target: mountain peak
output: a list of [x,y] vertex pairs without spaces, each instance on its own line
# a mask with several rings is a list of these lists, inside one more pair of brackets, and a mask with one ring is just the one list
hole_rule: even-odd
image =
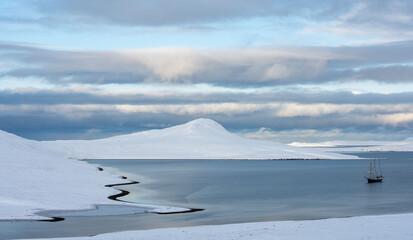
[[188,122],[185,124],[183,125],[200,126],[218,126],[223,127],[219,123],[211,119],[207,118],[199,118]]
[[204,129],[216,131],[222,131],[227,132],[227,131],[222,125],[215,121],[211,119],[207,118],[199,118],[186,123],[182,125],[181,126],[188,130],[195,130]]

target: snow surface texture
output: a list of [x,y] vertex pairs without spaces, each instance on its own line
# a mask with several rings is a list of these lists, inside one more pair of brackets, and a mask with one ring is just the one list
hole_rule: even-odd
[[[62,157],[63,153],[51,149],[46,145],[40,142],[25,139],[0,130],[0,219],[45,219],[45,217],[35,215],[35,212],[42,210],[51,210],[88,209],[93,208],[93,204],[119,204],[128,205],[128,204],[117,202],[110,200],[106,197],[120,192],[113,188],[104,187],[104,185],[129,182],[127,180],[123,180],[116,176],[104,171],[100,173],[96,167],[89,164],[88,163]],[[188,209],[173,208],[142,205],[133,205],[138,207],[142,207],[149,211],[159,212],[180,211]]]
[[356,159],[359,157],[333,153],[330,153],[320,150],[296,147],[274,142],[264,141],[244,138],[229,132],[222,126],[218,123],[210,119],[198,119],[188,123],[160,130],[153,130],[108,138],[96,140],[72,140],[45,142],[50,146],[60,149],[65,152],[67,157],[83,159]]
[[226,239],[249,240],[302,240],[306,239],[327,240],[364,240],[369,239],[392,240],[409,240],[413,239],[413,229],[411,226],[413,219],[413,214],[402,214],[398,215],[370,216],[334,219],[303,221],[260,222],[256,223],[232,224],[224,225],[158,229],[151,230],[133,231],[104,234],[91,237],[69,238],[63,238],[66,240],[110,240],[114,239],[121,240],[141,240],[145,239],[158,240],[168,240],[172,239],[189,240],[222,240]]

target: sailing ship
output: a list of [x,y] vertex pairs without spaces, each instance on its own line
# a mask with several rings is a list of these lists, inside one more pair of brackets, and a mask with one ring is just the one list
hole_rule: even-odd
[[383,178],[381,171],[380,160],[378,160],[378,165],[376,165],[376,160],[374,159],[369,161],[369,169],[367,172],[368,175],[364,177],[367,179],[368,183],[380,182],[384,179]]

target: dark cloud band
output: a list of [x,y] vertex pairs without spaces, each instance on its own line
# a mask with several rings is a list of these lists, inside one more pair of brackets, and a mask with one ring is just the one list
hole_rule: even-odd
[[57,89],[43,90],[37,89],[15,90],[0,90],[0,104],[7,105],[17,105],[28,104],[45,105],[68,104],[78,105],[95,104],[163,105],[180,104],[203,104],[226,103],[248,103],[255,104],[276,103],[335,104],[382,104],[386,105],[393,104],[409,104],[413,103],[412,96],[413,92],[393,93],[389,94],[373,93],[363,93],[355,94],[351,92],[341,91],[307,91],[304,95],[302,91],[283,90],[285,91],[257,91],[252,93],[232,92],[203,92],[185,93],[178,91],[172,91],[164,92],[160,91],[136,92],[120,92],[94,89],[90,90],[74,90],[70,88],[61,88]]

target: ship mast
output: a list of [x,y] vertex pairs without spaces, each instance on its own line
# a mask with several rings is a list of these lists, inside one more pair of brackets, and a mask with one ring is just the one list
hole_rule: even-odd
[[380,159],[378,160],[379,166],[379,176],[382,176],[381,169]]
[[370,159],[369,165],[369,169],[368,174],[369,172],[369,178],[372,178],[373,168],[373,163]]

